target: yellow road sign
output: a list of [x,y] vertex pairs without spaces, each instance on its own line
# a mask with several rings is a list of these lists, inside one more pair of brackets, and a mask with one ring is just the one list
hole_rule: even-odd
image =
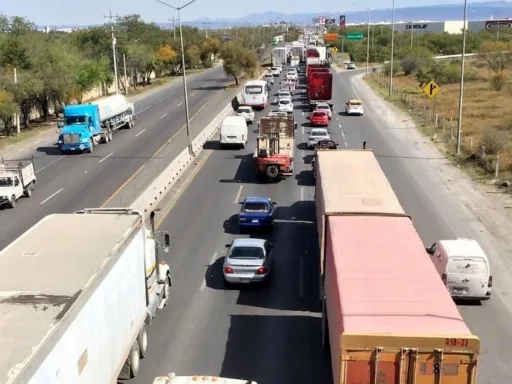
[[423,88],[424,93],[430,98],[434,98],[439,93],[441,89],[440,87],[435,81],[431,80],[430,82],[426,84]]

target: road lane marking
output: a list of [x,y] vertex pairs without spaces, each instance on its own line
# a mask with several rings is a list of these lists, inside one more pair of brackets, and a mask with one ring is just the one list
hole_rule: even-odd
[[182,102],[180,102],[177,106],[179,107],[180,106],[184,103]]
[[113,155],[113,153],[111,153],[109,154],[100,160],[98,163],[101,163]]
[[53,165],[64,158],[65,157],[67,156],[62,156],[58,158],[52,162],[41,168],[34,172],[36,173],[36,174]]
[[342,124],[340,123],[338,124],[340,129],[342,129]]
[[241,184],[238,190],[237,194],[234,201],[234,204],[239,204],[240,199],[242,191],[244,186],[242,185]]
[[137,137],[141,135],[142,133],[146,131],[146,129],[141,130],[139,133],[138,133],[134,136]]
[[166,117],[168,113],[166,113],[159,118],[162,119]]
[[207,276],[204,277],[201,285],[200,290],[203,291],[206,287],[206,279],[210,277],[212,271],[210,270],[212,265],[214,264],[217,259],[219,253],[215,252],[212,257],[208,265]]
[[42,205],[44,204],[57,195],[65,188],[62,188],[60,189],[51,195],[40,203]]
[[300,201],[304,201],[305,199],[305,192],[304,187],[301,187],[300,190]]
[[195,94],[195,92],[191,94],[190,97],[194,96]]
[[302,131],[302,135],[306,134],[305,133],[305,128],[303,124],[301,127]]
[[341,133],[342,137],[343,138],[345,147],[348,148],[348,144],[346,139],[344,131],[342,129]]
[[153,105],[151,105],[143,109],[134,115],[136,116],[151,108]]
[[304,298],[304,258],[300,258],[299,265],[299,275],[298,279],[299,287],[298,285],[299,296],[301,299]]

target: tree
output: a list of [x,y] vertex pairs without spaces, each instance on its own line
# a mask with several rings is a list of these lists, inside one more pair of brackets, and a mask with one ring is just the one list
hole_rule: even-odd
[[221,53],[221,56],[223,60],[223,67],[226,74],[233,76],[236,85],[239,85],[239,78],[245,73],[253,74],[255,72],[257,64],[257,59],[255,53],[235,42],[232,42],[225,45]]
[[197,67],[200,61],[200,53],[201,53],[198,47],[194,45],[193,45],[185,49],[185,62],[187,67],[192,69]]
[[108,76],[110,64],[108,58],[104,56],[99,60],[83,60],[77,67],[74,78],[74,90],[73,95],[78,103],[82,103],[84,95],[92,90],[99,85],[108,80]]
[[178,57],[177,53],[168,43],[159,47],[156,52],[157,68],[160,74],[166,71],[171,71],[172,73],[172,68],[176,63]]
[[488,68],[496,74],[503,72],[504,70],[512,65],[512,54],[510,50],[512,49],[512,44],[508,42],[496,41],[485,41],[481,46],[479,52],[481,57],[486,61]]
[[430,65],[432,61],[434,56],[432,52],[426,48],[419,46],[421,47],[414,47],[412,48],[408,47],[399,51],[397,56],[401,58],[400,62],[400,66],[406,76],[416,73],[417,71]]
[[17,106],[14,100],[14,96],[10,93],[4,90],[0,90],[0,120],[4,125],[7,137],[11,135],[11,130],[13,122],[13,116],[17,110]]

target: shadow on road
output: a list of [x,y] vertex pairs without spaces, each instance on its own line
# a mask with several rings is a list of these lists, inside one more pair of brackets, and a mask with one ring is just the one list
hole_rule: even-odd
[[43,153],[48,156],[61,156],[62,154],[59,148],[55,145],[55,146],[48,147],[50,146],[43,146],[36,148],[36,151],[42,153]]

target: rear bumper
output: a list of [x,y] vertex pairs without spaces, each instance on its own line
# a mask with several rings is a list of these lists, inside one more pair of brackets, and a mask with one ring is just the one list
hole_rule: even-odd
[[262,275],[254,274],[225,274],[224,272],[224,278],[226,282],[233,284],[245,284],[263,282],[268,278],[269,272],[266,272],[268,273]]

